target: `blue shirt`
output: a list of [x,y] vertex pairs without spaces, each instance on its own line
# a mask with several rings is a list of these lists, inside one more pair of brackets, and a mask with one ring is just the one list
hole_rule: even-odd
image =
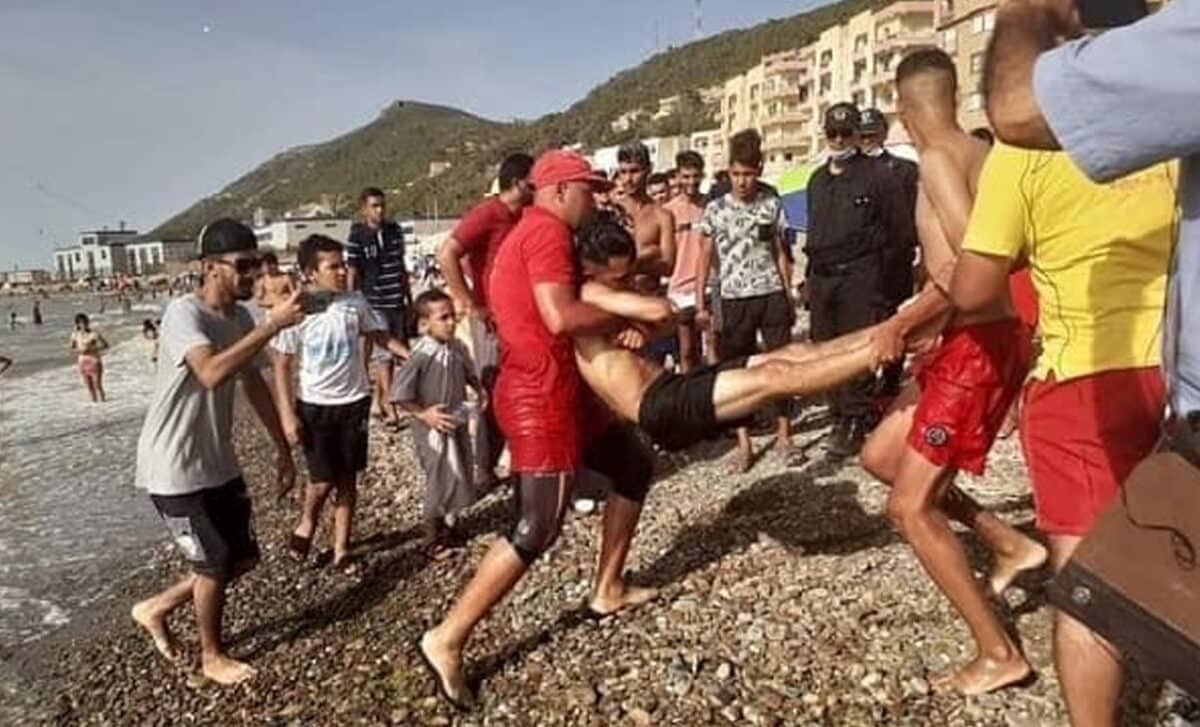
[[1109,181],[1163,160],[1181,158],[1178,200],[1181,209],[1178,239],[1168,290],[1163,360],[1169,379],[1169,396],[1173,411],[1180,414],[1200,410],[1200,118],[1195,109],[1200,96],[1200,0],[1175,0],[1157,13],[1130,26],[1108,31],[1094,38],[1076,40],[1041,55],[1035,67],[1034,90],[1044,117],[1064,150],[1089,177],[1098,182]]

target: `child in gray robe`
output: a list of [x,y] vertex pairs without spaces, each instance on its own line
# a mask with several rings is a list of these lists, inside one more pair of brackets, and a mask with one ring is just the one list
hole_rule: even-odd
[[454,337],[455,315],[451,298],[439,289],[423,292],[415,302],[421,339],[412,347],[411,355],[396,374],[391,394],[392,401],[413,416],[412,431],[415,449],[425,476],[423,504],[423,548],[430,557],[441,558],[448,554],[448,534],[445,524],[447,516],[452,516],[474,503],[477,497],[474,479],[474,461],[468,424],[467,385],[476,390],[481,402],[486,395],[474,373],[474,366],[466,347]]

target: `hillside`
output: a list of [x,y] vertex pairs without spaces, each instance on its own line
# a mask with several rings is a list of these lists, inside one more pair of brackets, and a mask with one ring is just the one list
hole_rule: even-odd
[[[354,210],[356,192],[369,183],[389,190],[392,211],[399,216],[429,214],[436,206],[441,215],[455,214],[487,190],[499,158],[509,151],[521,149],[536,151],[555,144],[580,141],[591,147],[615,143],[640,135],[693,130],[710,126],[709,111],[693,101],[675,117],[647,123],[622,133],[613,132],[609,124],[624,111],[653,106],[659,98],[692,92],[718,83],[757,64],[763,55],[808,44],[824,29],[882,1],[878,0],[846,0],[788,18],[770,20],[750,28],[732,30],[656,54],[635,68],[621,71],[563,112],[550,113],[533,122],[498,123],[454,109],[411,101],[397,101],[385,108],[376,120],[328,142],[294,148],[272,158],[214,195],[204,199],[160,225],[149,235],[161,237],[191,237],[209,220],[222,214],[248,219],[259,206],[276,214],[309,202],[321,202],[344,214]],[[437,178],[426,177],[430,161],[449,160],[453,167]]]

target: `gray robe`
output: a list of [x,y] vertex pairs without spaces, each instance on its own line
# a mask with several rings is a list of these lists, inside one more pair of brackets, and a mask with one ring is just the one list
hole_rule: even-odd
[[461,424],[454,432],[447,434],[432,429],[419,420],[414,420],[411,425],[415,449],[425,475],[423,514],[426,519],[440,518],[464,509],[476,501],[469,420],[470,414],[466,405],[466,385],[469,372],[473,372],[474,365],[464,345],[458,339],[445,343],[425,335],[413,347],[411,356],[398,371],[394,381],[391,398],[395,402],[415,402],[424,408],[443,403],[448,412],[460,418]]

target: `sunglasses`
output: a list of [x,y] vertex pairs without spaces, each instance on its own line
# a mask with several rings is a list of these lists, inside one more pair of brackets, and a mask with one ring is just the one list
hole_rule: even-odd
[[827,129],[825,133],[828,139],[852,139],[855,135],[856,131],[849,129]]
[[238,275],[245,276],[251,275],[257,273],[261,264],[261,260],[257,258],[241,258],[232,261],[219,258],[215,258],[213,262],[233,267]]

